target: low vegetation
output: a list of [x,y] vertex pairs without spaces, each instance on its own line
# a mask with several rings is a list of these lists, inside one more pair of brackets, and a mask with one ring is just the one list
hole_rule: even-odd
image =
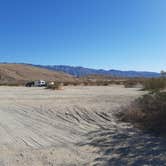
[[166,78],[151,78],[153,79],[148,79],[144,81],[143,86],[144,86],[144,90],[153,91],[158,91],[163,89],[166,88]]
[[46,88],[48,89],[57,90],[63,90],[63,83],[58,82],[54,82],[54,84],[48,84]]
[[122,112],[118,113],[118,117],[123,121],[132,123],[136,126],[144,130],[154,132],[152,133],[159,134],[165,134],[166,130],[166,91],[165,93],[166,82],[165,78],[160,78],[156,79],[149,79],[144,82],[144,90],[148,90],[150,92],[145,95],[141,97],[136,100],[127,108]]
[[131,88],[135,87],[140,86],[142,85],[144,80],[140,78],[136,79],[129,78],[131,79],[126,79],[128,80],[124,81],[124,83],[123,83],[125,88]]
[[6,82],[0,81],[0,86],[24,86],[25,85],[25,81],[19,80],[17,81],[4,81]]

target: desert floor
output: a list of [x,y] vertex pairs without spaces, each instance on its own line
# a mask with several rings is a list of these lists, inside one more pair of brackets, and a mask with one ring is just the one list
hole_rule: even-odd
[[63,90],[56,91],[39,88],[11,87],[5,87],[1,86],[0,89],[0,166],[58,166],[60,165],[65,166],[100,165],[104,166],[115,165],[119,166],[130,165],[140,166],[141,165],[166,165],[166,149],[165,140],[140,131],[132,127],[130,124],[118,122],[114,115],[119,110],[127,105],[133,100],[144,93],[135,88],[124,88],[121,86],[95,86],[91,87],[89,86],[67,87]]

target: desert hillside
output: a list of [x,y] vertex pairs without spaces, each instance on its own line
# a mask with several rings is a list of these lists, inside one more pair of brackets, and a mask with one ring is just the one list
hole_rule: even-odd
[[29,80],[33,80],[42,79],[47,81],[51,80],[62,81],[73,81],[75,78],[72,76],[68,74],[66,74],[62,72],[58,72],[45,69],[37,67],[29,66],[31,65],[17,64],[0,64],[0,83],[7,83],[24,82]]

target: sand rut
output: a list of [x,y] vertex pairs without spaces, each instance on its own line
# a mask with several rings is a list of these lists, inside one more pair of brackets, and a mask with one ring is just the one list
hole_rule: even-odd
[[27,166],[32,165],[32,166],[63,165],[91,165],[95,164],[95,159],[99,157],[98,151],[99,147],[90,144],[92,134],[101,131],[109,130],[113,132],[116,131],[121,130],[121,124],[117,123],[115,118],[113,115],[116,110],[123,105],[127,104],[135,98],[141,95],[141,92],[136,89],[126,89],[121,86],[113,86],[111,87],[69,87],[62,91],[52,91],[40,88],[8,87],[0,87],[1,96],[0,97],[0,150],[1,154],[0,159],[1,165],[23,166],[23,165]]

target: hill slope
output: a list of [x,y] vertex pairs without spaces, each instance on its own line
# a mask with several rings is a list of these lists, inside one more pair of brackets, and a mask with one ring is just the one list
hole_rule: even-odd
[[40,65],[33,65],[36,66],[53,70],[58,71],[62,71],[66,73],[70,74],[74,76],[80,77],[90,75],[105,75],[121,77],[159,77],[160,75],[159,73],[153,72],[149,72],[133,71],[128,71],[112,70],[105,70],[101,69],[97,70],[98,69],[93,69],[81,67],[77,67],[61,65],[46,66]]
[[20,81],[25,82],[23,81],[35,80],[42,79],[47,81],[51,80],[64,81],[73,81],[75,78],[72,76],[68,74],[61,72],[52,71],[50,70],[37,67],[31,66],[32,65],[16,64],[0,64],[0,83],[16,82]]

